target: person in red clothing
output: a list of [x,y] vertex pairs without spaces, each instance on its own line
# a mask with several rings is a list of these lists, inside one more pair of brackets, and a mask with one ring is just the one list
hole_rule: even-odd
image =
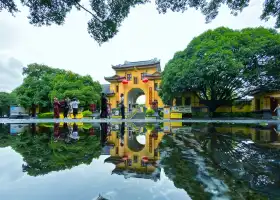
[[59,112],[60,104],[57,98],[55,96],[53,104],[54,110],[54,118],[59,118],[60,116]]

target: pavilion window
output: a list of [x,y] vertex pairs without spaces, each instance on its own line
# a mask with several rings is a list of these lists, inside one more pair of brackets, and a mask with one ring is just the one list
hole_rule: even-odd
[[138,84],[138,78],[136,77],[134,77],[133,82],[134,84]]
[[127,80],[130,81],[131,81],[132,75],[131,74],[127,74]]
[[182,106],[182,97],[176,97],[175,100],[175,101],[176,104],[174,105],[178,106]]
[[191,98],[190,97],[186,97],[185,100],[185,105],[187,106],[191,105]]
[[134,156],[133,158],[133,162],[136,163],[138,162],[138,156]]
[[132,166],[132,161],[133,160],[129,159],[126,161],[128,162],[128,166]]
[[119,91],[119,86],[117,84],[116,89],[116,93],[120,92]]
[[158,83],[154,83],[154,90],[157,91],[158,89]]
[[255,104],[256,102],[255,107],[256,111],[259,111],[260,109],[260,99],[256,99],[256,100]]
[[146,74],[147,73],[141,73],[141,80],[143,80],[145,78]]

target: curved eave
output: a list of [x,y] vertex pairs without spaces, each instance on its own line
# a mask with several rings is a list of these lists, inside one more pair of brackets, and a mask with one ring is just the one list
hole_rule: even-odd
[[157,65],[161,63],[159,62],[151,65],[142,65],[136,66],[138,65],[134,66],[112,66],[112,69],[117,70],[123,70],[132,69],[136,67],[137,68],[157,68],[156,64]]
[[117,157],[113,156],[111,156],[107,158],[104,160],[104,163],[108,163],[117,164],[123,162],[121,158],[116,156]]
[[126,78],[125,76],[121,77],[104,77],[105,80],[109,82],[119,82]]
[[111,97],[112,97],[116,94],[114,93],[109,93],[107,94],[106,95],[106,96]]

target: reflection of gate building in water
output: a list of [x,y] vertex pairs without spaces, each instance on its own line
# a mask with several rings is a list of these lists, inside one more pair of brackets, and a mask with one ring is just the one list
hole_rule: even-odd
[[139,132],[130,127],[125,127],[124,132],[123,139],[119,130],[112,130],[110,134],[107,139],[107,145],[111,146],[110,151],[110,157],[105,160],[105,162],[114,164],[116,166],[112,173],[120,174],[126,177],[131,177],[146,178],[155,180],[159,179],[160,175],[160,168],[157,167],[156,161],[158,161],[160,157],[160,152],[159,154],[158,147],[164,134],[162,131],[155,130],[148,130],[143,134],[138,134]]

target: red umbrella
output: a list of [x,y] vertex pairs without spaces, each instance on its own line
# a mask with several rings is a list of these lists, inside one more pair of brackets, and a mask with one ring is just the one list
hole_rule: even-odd
[[147,83],[149,80],[146,78],[145,77],[142,81],[145,83]]

